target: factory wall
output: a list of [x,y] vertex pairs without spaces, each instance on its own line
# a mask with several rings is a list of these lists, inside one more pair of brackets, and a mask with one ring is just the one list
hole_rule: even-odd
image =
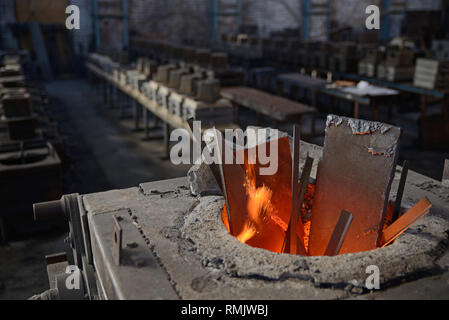
[[210,13],[209,0],[128,0],[129,20],[129,24],[131,35],[137,35],[157,38],[186,43],[194,42],[194,44],[200,45],[208,42],[210,38]]
[[259,31],[262,36],[268,36],[270,31],[276,31],[288,28],[298,28],[301,24],[302,19],[301,14],[301,1],[297,0],[244,0],[244,10],[243,19],[244,23],[253,24],[257,25],[259,27]]
[[92,0],[70,0],[71,4],[79,6],[80,12],[80,30],[74,30],[73,33],[74,50],[76,54],[83,56],[87,55],[93,43],[93,30],[92,7]]
[[15,13],[14,0],[1,0],[0,3],[0,48],[9,49],[16,49],[18,46],[16,39],[13,37],[11,29],[7,25],[15,22]]
[[[128,0],[129,26],[130,36],[137,36],[151,37],[198,45],[207,44],[210,38],[210,0]],[[258,26],[260,35],[267,36],[270,32],[290,28],[302,28],[302,0],[243,0],[242,11],[242,23],[247,24],[253,24]],[[337,21],[339,25],[345,24],[351,26],[356,33],[364,31],[366,18],[365,11],[366,7],[371,4],[381,5],[382,0],[336,0],[331,2],[331,10],[332,20]],[[103,46],[118,49],[122,47],[121,37],[115,36],[122,33],[122,22],[118,20],[105,19],[100,22],[100,29],[108,31],[101,33],[102,42]],[[310,31],[310,37],[319,40],[325,40],[327,30],[327,16],[314,16],[311,22]],[[407,0],[407,7],[411,9],[438,9],[441,5],[441,0]],[[221,33],[235,32],[237,28],[236,17],[220,17],[217,32],[218,38]],[[86,21],[84,26],[89,30],[77,35],[78,42],[86,43],[83,39],[89,38],[92,28],[90,15],[85,15],[82,20]],[[393,16],[390,33],[394,36],[400,33],[401,16]],[[107,13],[115,12],[114,5],[120,6],[121,0],[108,0],[112,6],[100,9]],[[80,3],[80,8],[85,7],[90,9],[91,0],[71,0]],[[219,3],[223,6],[235,4],[237,0],[220,0]],[[315,3],[326,2],[328,0],[311,0]]]
[[[197,45],[207,44],[210,40],[211,26],[210,0],[127,0],[130,36],[144,36]],[[260,35],[267,36],[272,31],[302,27],[302,0],[242,0],[242,23],[247,24],[253,24],[258,26]],[[365,26],[365,8],[371,4],[381,5],[381,0],[335,0],[331,2],[332,19],[340,25],[346,24],[353,27],[354,31],[363,31]],[[73,32],[75,53],[86,54],[91,47],[94,38],[92,12],[92,0],[71,0],[71,3],[79,6],[81,15],[81,29]],[[107,18],[100,21],[100,31],[102,46],[108,49],[119,49],[123,48],[122,37],[123,28],[121,19]],[[14,0],[0,0],[0,29],[5,30],[5,25],[15,21]],[[315,16],[312,20],[310,28],[310,36],[320,40],[324,40],[327,29],[327,17]],[[411,10],[440,9],[442,0],[406,0],[407,9]],[[216,36],[220,37],[221,33],[235,32],[237,28],[237,21],[235,17],[220,17]],[[121,12],[121,0],[103,0],[100,9],[101,13],[112,14]],[[399,35],[402,15],[392,16],[390,35],[394,36]],[[14,39],[5,32],[1,32],[0,43],[4,47],[12,47],[16,46]],[[221,5],[230,5],[235,4],[237,0],[220,0]],[[328,0],[311,0],[316,4]]]

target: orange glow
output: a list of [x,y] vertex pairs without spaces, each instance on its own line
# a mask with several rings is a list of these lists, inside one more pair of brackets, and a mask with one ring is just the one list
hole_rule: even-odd
[[255,166],[251,164],[247,164],[245,167],[246,178],[245,189],[248,197],[247,206],[248,219],[245,224],[243,230],[237,238],[244,243],[253,238],[256,234],[263,226],[264,220],[271,216],[274,207],[271,204],[272,191],[264,185],[261,187],[257,187],[257,180],[255,172]]
[[[246,180],[245,187],[248,197],[247,209],[248,217],[242,229],[236,237],[241,242],[246,244],[258,234],[258,232],[262,232],[265,226],[271,222],[285,234],[288,228],[288,224],[282,219],[271,203],[272,191],[264,185],[258,188],[256,186],[257,179],[254,173],[254,165],[245,165],[246,171]],[[313,184],[309,184],[303,205],[301,209],[301,216],[303,219],[304,231],[304,244],[307,252],[308,246],[311,222],[309,215],[312,206],[315,187]],[[230,229],[225,205],[222,212],[222,220],[228,232]],[[264,238],[267,241],[274,241],[272,235]],[[270,247],[270,243],[266,243],[258,247]]]
[[304,223],[304,246],[306,250],[306,252],[308,252],[309,244],[309,239],[310,231],[311,221],[306,221],[308,222]]
[[243,229],[241,233],[236,237],[240,242],[245,243],[250,239],[256,234],[256,229],[254,225],[249,221],[248,220],[245,224]]
[[[247,204],[241,204],[247,209],[242,211],[245,216],[241,225],[235,232],[234,236],[241,242],[250,246],[264,249],[279,253],[283,252],[281,246],[285,239],[288,226],[288,220],[290,216],[290,206],[283,206],[291,201],[291,194],[288,189],[281,189],[282,185],[277,182],[282,179],[281,175],[272,180],[272,177],[256,176],[257,165],[251,165],[246,162],[243,166],[245,175],[244,180],[244,187],[247,197]],[[302,233],[304,246],[307,254],[309,254],[309,241],[311,226],[311,214],[314,201],[315,185],[309,182],[307,189],[301,208],[300,218],[303,224],[298,224],[297,231],[298,236]],[[392,223],[394,203],[390,203],[387,207],[383,224],[384,233]],[[222,212],[222,219],[224,224],[228,231],[230,231],[227,213],[225,205]],[[366,232],[373,232],[371,229]],[[298,229],[303,226],[303,230]]]

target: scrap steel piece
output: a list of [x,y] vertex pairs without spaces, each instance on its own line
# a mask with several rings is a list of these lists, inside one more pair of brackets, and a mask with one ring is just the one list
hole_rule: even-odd
[[443,176],[442,181],[443,185],[448,186],[449,188],[449,159],[447,159],[446,158],[443,172]]
[[392,221],[396,221],[399,217],[403,195],[407,178],[409,166],[409,162],[408,161],[404,161],[403,167],[402,169],[401,176],[398,188],[394,209]]
[[292,177],[291,213],[289,227],[287,231],[283,252],[288,252],[291,254],[307,255],[304,244],[304,227],[300,215],[302,204],[304,200],[313,163],[313,159],[308,156],[304,167],[302,173],[300,182],[298,182],[299,170],[300,132],[300,128],[297,124],[294,128],[294,149],[293,154]]
[[381,240],[381,232],[386,211],[387,204],[398,156],[399,140],[402,129],[380,123],[329,115],[327,122],[326,135],[323,153],[323,158],[318,167],[316,187],[312,212],[309,255],[323,255],[341,211],[346,210],[354,214],[354,220],[343,244],[340,253],[351,253],[370,250],[377,248]]
[[[210,169],[223,195],[225,195],[222,178],[221,170],[219,166],[219,164],[212,162],[209,166]],[[201,150],[204,150],[207,146],[205,142],[203,141],[202,136],[198,137],[195,135],[193,123],[194,123],[194,118],[191,118],[187,120],[188,124],[192,133],[192,138],[194,142],[201,145]]]
[[[298,250],[298,252],[303,255],[306,253],[304,247],[303,242],[300,241],[305,237],[300,237],[299,242],[296,230],[299,223],[300,227],[298,228],[303,230],[302,223],[300,219],[300,209],[303,202],[299,200],[301,192],[300,187],[298,182],[299,178],[299,169],[300,147],[300,129],[299,125],[294,125],[294,132],[293,159],[292,163],[291,198],[291,211],[289,223],[289,227],[286,234],[286,239],[289,240],[289,246],[288,251],[292,254],[296,254]],[[303,180],[301,182],[302,186],[306,185]]]
[[[307,156],[306,162],[301,176],[299,187],[299,195],[295,203],[298,205],[297,215],[298,214],[295,218],[294,223],[296,224],[292,225],[296,228],[296,248],[290,245],[290,253],[297,254],[306,255],[307,253],[304,246],[304,225],[303,225],[299,215],[301,210],[302,204],[303,204],[309,182],[310,177],[313,164],[313,158]],[[301,241],[302,242],[298,242],[298,236]],[[293,238],[292,234],[290,240]]]
[[382,237],[382,246],[384,247],[388,245],[394,241],[398,237],[413,225],[416,221],[420,219],[429,213],[432,206],[431,202],[426,198],[424,198],[411,209],[404,214],[397,220],[387,228],[384,231]]
[[[256,188],[264,186],[272,191],[270,203],[273,209],[272,214],[266,218],[263,229],[247,242],[251,246],[265,249],[280,253],[282,252],[284,242],[290,218],[291,206],[292,157],[289,140],[288,136],[283,138],[271,140],[267,142],[245,150],[237,150],[236,157],[238,160],[240,151],[244,153],[244,165],[241,165],[244,169],[248,167],[250,154],[259,154],[259,149],[266,150],[271,150],[271,143],[277,143],[277,152],[278,166],[276,174],[272,175],[259,175],[260,169],[268,166],[262,165],[257,157],[254,166],[254,170],[256,173]],[[258,137],[259,142],[261,137]]]
[[224,143],[220,143],[216,129],[214,129],[216,147],[218,154],[218,159],[222,160],[218,166],[221,178],[221,185],[223,194],[225,198],[225,202],[228,220],[229,230],[232,235],[237,235],[243,227],[247,219],[246,205],[248,200],[246,192],[244,187],[245,183],[245,175],[243,169],[238,164],[225,164],[225,157],[226,153],[230,152],[234,153]]
[[325,253],[325,256],[335,256],[339,254],[342,245],[353,219],[353,215],[343,209],[333,232]]

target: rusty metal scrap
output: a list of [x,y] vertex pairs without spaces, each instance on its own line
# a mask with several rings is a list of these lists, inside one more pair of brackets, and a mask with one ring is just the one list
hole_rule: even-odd
[[[401,135],[401,129],[379,123],[334,116],[329,116],[327,124],[323,158],[318,167],[317,180],[312,217],[309,255],[323,255],[341,211],[346,210],[354,214],[354,220],[343,244],[340,253],[351,253],[369,250],[377,248],[381,239],[381,231],[397,160],[398,154],[399,139]],[[382,156],[369,153],[370,149],[383,150]]]
[[449,159],[447,159],[446,158],[443,172],[443,176],[442,180],[443,184],[449,187]]
[[409,228],[417,221],[429,213],[432,206],[430,202],[427,198],[423,198],[422,200],[411,209],[404,214],[397,220],[387,228],[383,232],[381,244],[384,247],[390,244]]
[[392,221],[396,221],[399,217],[401,206],[402,199],[405,187],[409,166],[409,162],[404,160],[404,164],[402,169],[401,176],[398,188],[394,209]]
[[[286,242],[283,252],[288,252],[292,254],[297,254],[306,255],[306,251],[303,243],[304,239],[303,229],[304,229],[300,216],[300,210],[304,197],[309,177],[304,175],[310,175],[311,164],[307,167],[308,160],[304,169],[301,181],[299,184],[299,170],[300,148],[300,126],[295,124],[294,131],[293,160],[292,162],[291,199],[291,211],[289,225],[284,242]],[[301,231],[298,238],[297,230]]]
[[339,254],[342,245],[353,219],[353,215],[347,211],[343,210],[340,215],[337,223],[333,232],[325,253],[326,256],[335,256]]
[[[285,199],[291,199],[292,159],[289,140],[287,136],[277,140],[278,148],[278,169],[276,175],[258,175],[259,169],[267,166],[262,165],[257,157],[254,165],[254,169],[256,173],[257,187],[264,186],[273,191],[270,202],[273,209],[273,215],[267,218],[262,230],[246,243],[252,246],[266,249],[275,252],[282,252],[282,249],[290,217],[291,207],[291,202]],[[236,150],[236,159],[240,157],[242,151],[244,155],[244,164],[241,168],[247,167],[249,163],[249,154],[255,151],[257,155],[259,147],[269,151],[271,145],[274,141],[270,141],[249,149],[241,150]],[[241,190],[238,184],[242,182],[236,181],[236,191]]]

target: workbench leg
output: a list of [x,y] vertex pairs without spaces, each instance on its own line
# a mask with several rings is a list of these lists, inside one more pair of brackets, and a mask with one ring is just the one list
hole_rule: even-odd
[[316,113],[312,114],[311,127],[311,134],[313,138],[316,134],[316,114],[314,114]]
[[111,101],[111,97],[112,85],[107,82],[106,83],[106,105],[107,103],[108,107],[110,107]]
[[164,138],[165,154],[163,159],[167,161],[170,157],[170,127],[168,123],[166,121],[164,124]]
[[379,105],[374,101],[372,101],[373,116],[372,114],[372,116],[374,121],[378,121],[379,119]]
[[0,245],[2,244],[6,244],[7,239],[6,232],[6,228],[5,223],[3,217],[0,216]]
[[318,102],[317,99],[318,99],[317,96],[317,92],[316,90],[312,90],[312,107],[313,107],[317,110],[318,110],[317,103]]
[[155,114],[154,116],[154,120],[153,124],[154,128],[158,128],[159,126],[159,119]]
[[278,80],[276,83],[276,87],[277,93],[279,96],[283,96],[283,82]]
[[355,119],[359,119],[360,117],[360,106],[358,102],[354,102],[353,114]]
[[103,99],[104,103],[107,103],[107,84],[105,80],[103,82],[102,80],[103,95]]
[[428,99],[426,95],[422,94],[421,97],[421,117],[422,119],[425,115],[427,110],[427,103]]
[[134,99],[132,99],[132,103],[134,112],[134,123],[135,127],[134,129],[135,131],[139,131],[140,129],[140,106],[138,102]]
[[297,118],[297,123],[299,126],[300,131],[299,129],[300,134],[302,131],[302,115],[298,115]]
[[114,105],[114,92],[115,86],[111,84],[110,86],[109,97],[109,108],[112,109],[113,109]]
[[449,107],[449,95],[445,95],[445,97],[443,99],[441,107],[441,113],[443,116],[447,114]]
[[145,139],[149,139],[149,112],[147,108],[144,108],[143,113],[144,121]]
[[256,112],[257,118],[257,126],[261,126],[261,124],[262,116],[260,112]]
[[240,125],[240,108],[238,104],[234,103],[233,102],[234,112],[234,120],[236,124]]
[[[388,108],[388,122],[391,123],[392,123],[393,114],[393,110],[394,104],[393,104],[393,99],[390,99],[389,99],[387,104]],[[395,101],[394,102],[396,102],[396,99],[394,99]]]
[[298,92],[299,94],[299,88],[297,86],[291,85],[290,88],[290,99],[294,101],[298,101],[299,97]]
[[332,114],[336,114],[334,113],[335,109],[335,100],[333,96],[329,96],[329,97],[330,113]]
[[126,97],[121,91],[120,94],[120,116],[122,119],[125,118],[125,111]]
[[118,90],[116,86],[114,84],[114,98],[113,96],[114,102],[114,107],[118,106],[117,105],[117,103],[121,103],[120,102],[118,94]]

